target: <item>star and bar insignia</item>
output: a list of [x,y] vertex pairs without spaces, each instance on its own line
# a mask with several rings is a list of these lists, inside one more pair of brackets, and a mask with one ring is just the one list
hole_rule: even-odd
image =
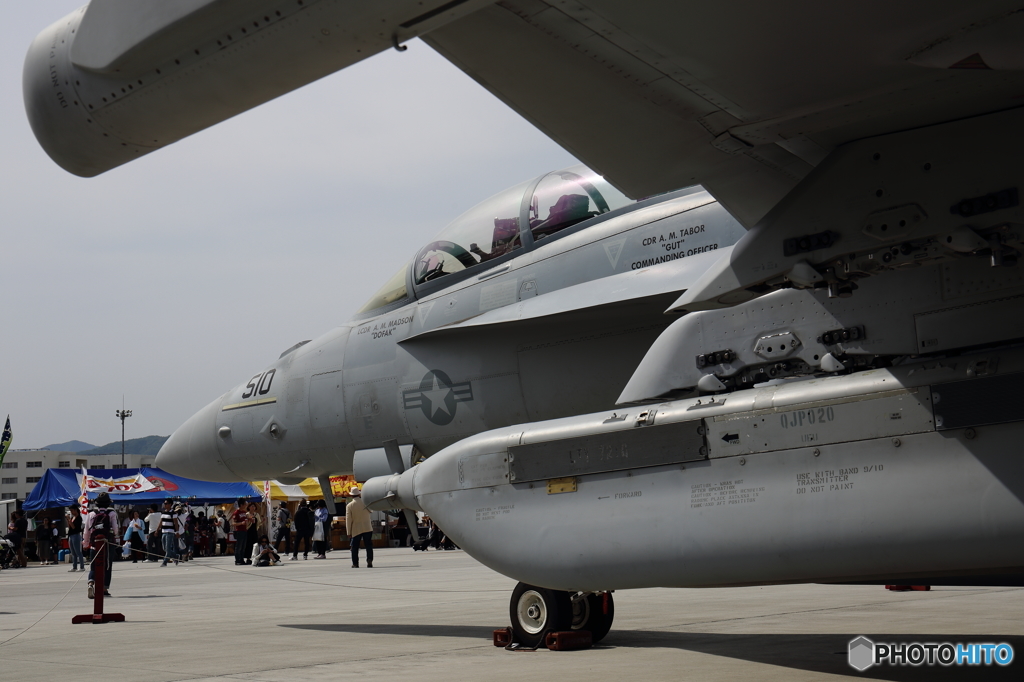
[[454,418],[458,403],[473,401],[473,394],[471,382],[453,383],[447,374],[439,370],[430,370],[424,376],[418,388],[403,390],[404,410],[420,408],[427,419],[436,425],[443,426],[449,424]]

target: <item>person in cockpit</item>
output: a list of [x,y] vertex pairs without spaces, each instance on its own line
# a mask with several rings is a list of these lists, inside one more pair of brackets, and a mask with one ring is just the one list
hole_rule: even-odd
[[484,253],[475,242],[470,244],[469,252],[480,258],[479,262],[484,262],[496,258],[517,248],[521,245],[519,233],[519,222],[517,218],[495,218],[491,252]]

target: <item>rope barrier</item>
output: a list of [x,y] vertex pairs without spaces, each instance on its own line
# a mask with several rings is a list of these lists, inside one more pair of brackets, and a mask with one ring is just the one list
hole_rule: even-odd
[[[28,627],[7,639],[0,642],[0,646],[3,646],[32,629],[62,603],[65,598],[71,593],[86,574],[84,567],[80,575],[65,594],[47,611]],[[95,560],[95,556],[87,562],[90,567]]]

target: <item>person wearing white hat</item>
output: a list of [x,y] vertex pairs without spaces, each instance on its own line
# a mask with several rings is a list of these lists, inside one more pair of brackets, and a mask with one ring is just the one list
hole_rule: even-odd
[[353,568],[359,568],[359,547],[361,542],[366,551],[367,567],[372,569],[373,554],[371,516],[361,498],[361,490],[357,487],[353,487],[350,493],[353,499],[346,505],[346,532],[349,534]]

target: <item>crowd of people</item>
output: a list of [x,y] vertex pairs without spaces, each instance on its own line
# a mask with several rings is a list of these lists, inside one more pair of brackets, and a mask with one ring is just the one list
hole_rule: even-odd
[[[213,556],[218,548],[220,554],[226,553],[230,530],[229,520],[221,509],[208,517],[205,511],[196,511],[178,501],[166,499],[162,510],[158,504],[151,504],[149,509],[136,508],[117,516],[116,536],[120,539],[117,550],[122,560],[160,562],[165,555],[176,561],[187,561],[199,556]],[[67,507],[62,520],[52,513],[40,514],[35,520],[34,535],[35,551],[40,565],[55,565],[65,537],[71,563],[70,573],[85,569],[84,550],[89,550],[89,531],[87,518],[83,517],[77,504]],[[19,510],[12,513],[5,538],[10,541],[15,557],[9,568],[27,568],[26,542],[29,538],[29,522],[24,511]],[[164,518],[169,516],[174,519],[174,543],[162,543]],[[92,503],[95,509],[113,508],[109,497],[102,494]],[[260,524],[259,514],[253,514],[253,524]]]
[[287,508],[282,502],[273,514],[274,525],[273,543],[265,532],[261,534],[262,522],[258,507],[251,504],[246,508],[241,505],[232,513],[231,522],[236,538],[245,537],[244,545],[236,543],[235,556],[235,565],[253,565],[256,554],[253,549],[257,539],[267,538],[267,545],[272,547],[276,562],[280,560],[280,551],[287,555],[291,553],[291,560],[297,560],[301,548],[303,559],[308,559],[311,550],[315,559],[326,559],[330,534],[330,520],[326,502],[322,500],[307,501],[302,499],[298,505],[293,520]]
[[[325,500],[300,500],[293,516],[285,504],[281,502],[266,519],[261,505],[240,497],[233,510],[198,511],[179,501],[167,498],[162,505],[152,504],[148,509],[136,507],[120,515],[115,511],[108,495],[103,493],[95,500],[92,511],[83,517],[77,504],[68,507],[64,515],[40,514],[35,520],[34,534],[36,554],[40,565],[55,565],[65,537],[71,565],[69,572],[85,571],[87,552],[92,560],[96,552],[92,524],[102,523],[105,539],[112,544],[107,556],[108,568],[114,560],[137,562],[159,562],[164,566],[203,557],[227,554],[230,542],[234,544],[235,565],[269,566],[280,563],[283,555],[296,562],[301,551],[303,558],[326,559],[331,546],[332,518]],[[345,531],[349,537],[353,569],[360,566],[360,548],[366,553],[366,567],[373,568],[373,529],[370,513],[362,502],[359,489],[352,488],[345,511]],[[403,515],[399,514],[391,531],[394,537],[413,543],[416,549],[455,549],[456,545],[428,517],[424,517],[426,538],[420,528],[415,539],[411,537]],[[14,511],[8,526],[7,543],[0,550],[7,550],[10,560],[0,563],[3,568],[27,567],[28,563],[25,552],[29,523],[23,511]],[[90,584],[94,577],[90,565]]]

